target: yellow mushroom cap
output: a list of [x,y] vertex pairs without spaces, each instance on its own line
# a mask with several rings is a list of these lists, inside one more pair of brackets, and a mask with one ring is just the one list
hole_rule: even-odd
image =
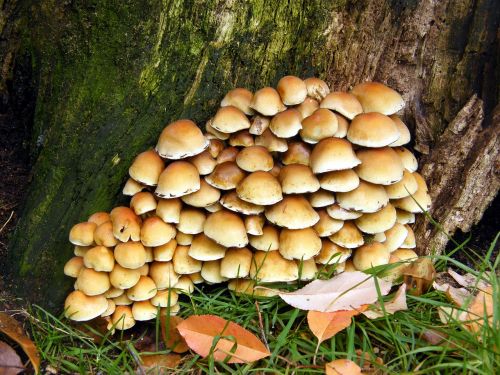
[[410,212],[399,209],[397,209],[397,222],[403,224],[410,224],[415,222],[415,214]]
[[355,155],[361,160],[361,164],[354,169],[359,177],[364,180],[375,184],[390,185],[400,181],[403,177],[404,168],[401,160],[393,149],[389,147],[385,147],[381,148],[377,148],[360,150]]
[[358,114],[352,121],[347,132],[347,139],[354,144],[366,147],[385,147],[398,140],[400,136],[398,128],[392,119],[382,114],[375,112]]
[[349,248],[355,248],[363,245],[364,241],[362,234],[356,226],[350,221],[346,221],[340,230],[329,237],[330,240],[336,244],[342,247]]
[[167,307],[171,306],[172,307],[177,304],[178,298],[178,294],[172,289],[166,289],[164,290],[159,290],[157,293],[150,301],[153,306],[160,307]]
[[350,143],[346,140],[338,138],[327,138],[322,140],[317,144],[315,146],[312,152],[310,161],[312,169],[314,173],[321,173],[339,170],[351,169],[361,163],[359,159],[356,156]]
[[350,257],[352,253],[352,249],[345,248],[338,245],[327,239],[322,239],[322,247],[320,252],[314,259],[316,263],[328,265],[342,263],[346,261]]
[[219,189],[223,190],[227,190],[234,189],[245,177],[245,172],[241,169],[238,166],[235,162],[231,161],[227,161],[218,165],[211,174],[205,177],[206,182],[212,186]]
[[248,239],[244,223],[242,219],[238,215],[227,210],[221,210],[210,214],[205,222],[204,229],[205,235],[225,247],[245,247],[248,243]]
[[266,147],[270,152],[284,152],[288,150],[288,145],[286,140],[278,137],[269,130],[271,129],[266,129],[263,133],[255,138],[255,145]]
[[273,157],[265,147],[261,146],[250,146],[241,150],[238,154],[236,158],[236,164],[243,170],[248,172],[263,171],[268,171],[272,169],[274,165]]
[[270,172],[258,171],[250,174],[238,184],[236,191],[240,199],[258,205],[271,205],[283,200],[281,186],[278,181]]
[[209,141],[206,139],[201,131],[193,121],[184,119],[173,122],[166,127],[165,127],[160,136],[156,146],[156,150],[160,156],[169,159],[174,159],[174,160],[196,155],[200,153],[208,147]]
[[124,294],[124,290],[122,289],[117,288],[113,286],[104,294],[105,297],[109,299],[113,299],[120,296]]
[[244,88],[236,88],[229,91],[225,96],[221,102],[221,107],[232,106],[237,108],[241,111],[248,115],[251,115],[255,112],[250,108],[250,104],[252,100],[253,94],[252,92]]
[[253,109],[265,116],[273,116],[278,113],[286,109],[282,101],[278,92],[274,88],[270,87],[266,87],[261,89],[254,93],[250,106]]
[[[132,305],[133,301],[129,299],[124,289],[124,293],[118,296],[119,297],[114,297],[113,300],[115,304],[116,307],[121,306],[125,306]],[[116,309],[115,310],[116,312]]]
[[390,115],[396,113],[404,107],[404,101],[399,93],[383,84],[378,82],[365,82],[357,85],[351,90],[352,94],[357,97],[363,108],[363,112],[378,112],[386,115]]
[[256,251],[251,264],[250,273],[250,278],[257,279],[263,282],[284,282],[293,281],[298,279],[298,267],[295,261],[286,259],[277,251],[271,251],[267,252],[261,251]]
[[76,257],[73,257],[67,261],[64,267],[64,274],[70,277],[76,278],[84,266],[83,258],[79,256],[74,256]]
[[396,209],[389,203],[379,211],[372,213],[365,213],[361,216],[355,220],[355,224],[362,232],[370,234],[374,234],[386,231],[393,227],[396,222]]
[[213,122],[213,118],[212,118],[207,121],[205,125],[205,129],[207,133],[206,137],[209,139],[213,137],[214,137],[219,140],[226,140],[230,138],[230,134],[225,133],[219,131],[212,126]]
[[93,222],[98,226],[106,222],[112,221],[111,220],[109,213],[105,212],[97,212],[88,217],[88,222]]
[[389,198],[392,199],[396,199],[403,198],[415,193],[418,188],[417,182],[412,173],[405,169],[403,172],[403,178],[397,183],[385,186],[385,189]]
[[160,199],[157,204],[156,215],[161,218],[164,222],[169,223],[178,223],[179,221],[182,204],[181,200],[178,198],[171,199]]
[[310,115],[302,120],[302,128],[300,131],[300,136],[306,143],[316,143],[326,138],[333,137],[338,129],[338,121],[336,115],[329,110],[324,108],[320,108]]
[[295,108],[300,114],[302,119],[304,119],[309,116],[313,114],[319,107],[319,105],[318,101],[309,97],[307,97],[302,103],[295,107]]
[[132,328],[135,324],[135,320],[132,313],[132,309],[128,306],[118,305],[112,315],[110,324],[108,324],[108,329],[115,328],[119,330],[126,330]]
[[393,120],[397,127],[400,134],[400,136],[398,140],[390,144],[391,147],[394,147],[401,146],[410,142],[411,140],[411,135],[409,129],[397,115],[392,115],[389,117]]
[[173,262],[159,262],[155,261],[151,263],[149,271],[149,276],[155,283],[157,289],[160,290],[173,287],[177,282],[180,276],[175,272]]
[[141,241],[144,246],[152,247],[164,245],[170,241],[175,238],[176,232],[175,227],[171,224],[165,223],[160,217],[154,216],[146,219],[143,223],[141,230]]
[[129,289],[126,293],[129,299],[133,301],[141,301],[150,299],[156,295],[157,291],[157,287],[153,279],[148,276],[140,276],[139,280],[133,287]]
[[320,101],[329,94],[330,90],[326,82],[318,78],[314,77],[311,77],[304,80],[306,87],[308,96],[315,99],[315,100]]
[[192,208],[183,208],[180,214],[179,222],[177,225],[177,229],[181,232],[187,234],[195,234],[202,233],[204,226],[206,218],[205,213],[203,210]]
[[328,215],[334,219],[341,220],[351,220],[356,219],[362,215],[362,213],[360,212],[353,211],[344,209],[337,204],[332,204],[326,208],[327,210]]
[[351,169],[327,172],[321,175],[319,181],[322,189],[334,192],[346,192],[351,191],[355,189],[359,186],[360,180],[358,174]]
[[250,235],[250,245],[257,250],[266,251],[279,250],[279,234],[278,229],[270,225],[267,225],[263,227],[261,235]]
[[418,173],[414,171],[413,175],[417,183],[418,187],[416,192],[410,196],[404,198],[393,200],[393,205],[397,208],[402,209],[406,211],[414,213],[418,213],[429,210],[431,206],[431,199],[425,181],[422,176]]
[[237,147],[249,147],[254,145],[255,143],[253,135],[248,131],[250,130],[242,130],[235,133],[231,134],[229,141],[230,146]]
[[343,92],[332,92],[323,99],[320,104],[320,108],[327,108],[333,111],[337,112],[351,120],[359,114],[363,112],[363,109],[358,99],[353,95],[349,93]]
[[64,315],[73,321],[87,321],[99,316],[107,309],[108,303],[106,299],[103,295],[89,296],[78,290],[77,290],[70,293],[66,298],[64,308],[65,308]]
[[307,260],[317,255],[321,249],[321,240],[316,231],[312,227],[294,230],[290,229],[282,229],[280,233],[279,242],[279,253],[286,259],[300,259]]
[[416,158],[411,151],[410,151],[404,147],[395,147],[393,150],[397,153],[399,157],[400,157],[403,164],[404,168],[410,172],[415,172],[418,168],[418,162]]
[[113,231],[113,226],[111,221],[107,221],[97,226],[94,232],[94,240],[97,245],[101,245],[107,247],[113,247],[117,244],[117,240],[114,236]]
[[114,252],[115,259],[119,265],[125,268],[135,269],[139,268],[145,264],[146,260],[146,250],[141,242],[126,242],[124,243],[120,243],[115,247]]
[[317,191],[320,187],[320,183],[309,167],[302,164],[290,164],[281,168],[278,178],[282,188],[282,192],[286,194],[300,194]]
[[335,203],[335,198],[333,193],[329,191],[321,189],[309,195],[309,201],[312,207],[316,208],[320,208],[329,206]]
[[108,304],[107,309],[99,316],[103,317],[107,317],[113,314],[116,308],[116,305],[113,299],[107,298],[107,302]]
[[248,249],[246,248],[232,248],[227,250],[223,259],[221,259],[220,270],[221,276],[230,279],[247,277],[249,274],[253,253]]
[[310,165],[310,157],[311,151],[310,146],[303,142],[291,142],[288,146],[288,148],[283,155],[282,160],[283,164],[287,165],[292,164],[297,164]]
[[162,198],[174,198],[183,196],[199,190],[200,188],[200,177],[197,168],[192,164],[186,161],[175,161],[168,165],[160,175],[157,187],[155,191],[156,195]]
[[403,243],[408,235],[408,231],[404,225],[399,223],[394,223],[396,224],[385,232],[386,240],[385,238],[384,245],[391,252],[392,252],[399,248]]
[[221,275],[220,269],[221,259],[217,260],[203,262],[201,273],[202,278],[208,283],[211,284],[221,283],[229,280]]
[[133,303],[132,308],[132,315],[136,321],[146,321],[151,320],[156,318],[158,311],[156,306],[152,305],[148,299],[144,301],[137,301]]
[[[191,274],[187,275],[182,275],[179,279],[179,280],[175,285],[174,287],[178,293],[180,293],[191,294],[194,290],[194,284],[190,277]],[[173,308],[177,305],[175,305],[171,307]],[[200,266],[200,270],[201,272],[201,268]]]
[[158,154],[153,150],[148,150],[137,155],[129,169],[129,173],[130,177],[144,185],[153,186],[157,185],[158,179],[160,175],[164,168],[164,162]]
[[311,280],[315,278],[318,271],[318,269],[314,259],[310,258],[311,259],[303,260],[297,260],[297,262],[299,269],[299,278],[304,281]]
[[94,269],[95,271],[110,272],[114,268],[115,261],[112,250],[106,247],[102,246],[96,246],[87,251],[83,258],[83,260],[85,267]]
[[135,214],[133,210],[127,207],[123,207],[119,206],[121,207],[116,207],[111,211],[110,215],[113,226],[113,233],[116,238],[121,241],[124,242],[131,240],[134,241],[140,241],[140,230],[142,221],[141,221],[140,217]]
[[204,176],[210,174],[215,168],[217,164],[216,158],[215,160],[210,153],[209,150],[206,150],[201,153],[188,159],[188,161],[194,165],[197,169],[199,174]]
[[338,127],[336,132],[333,137],[341,138],[345,138],[347,135],[349,124],[348,120],[346,118],[339,114],[335,114],[337,118],[338,123]]
[[226,251],[226,247],[222,246],[211,239],[203,233],[195,235],[188,251],[188,255],[193,258],[202,261],[209,261],[224,258]]
[[417,247],[416,246],[416,242],[415,235],[413,230],[408,224],[404,225],[406,230],[407,230],[407,235],[404,241],[400,246],[400,248],[408,249]]
[[246,116],[242,111],[235,107],[231,106],[228,106],[219,108],[211,123],[212,127],[220,132],[228,134],[236,132],[243,129],[248,129],[250,126],[250,122]]
[[357,211],[365,213],[370,213],[378,211],[388,203],[389,199],[383,186],[369,183],[364,181],[360,181],[360,185],[354,190],[347,192],[340,192],[336,194],[336,197],[339,205],[344,209]]
[[372,242],[372,243],[364,245],[358,248],[354,253],[353,259],[353,263],[356,269],[360,271],[364,271],[371,268],[381,265],[389,264],[390,253],[388,249],[382,244],[377,242]]
[[318,222],[314,226],[314,228],[320,237],[326,237],[331,235],[337,232],[341,229],[345,222],[342,220],[333,219],[330,215],[328,215],[327,211],[323,209],[324,210],[318,210],[317,212],[320,218]]
[[307,95],[307,87],[305,82],[301,79],[295,76],[289,75],[290,76],[285,76],[278,81],[277,90],[282,100],[285,105],[296,105],[302,103],[305,99]]
[[94,242],[94,232],[97,226],[97,224],[93,222],[83,222],[75,225],[71,228],[69,236],[69,240],[72,244],[80,246],[91,246]]
[[263,227],[265,222],[265,218],[263,216],[259,215],[248,215],[244,217],[244,219],[245,227],[248,234],[252,235],[256,235],[258,236],[263,234]]
[[163,245],[154,248],[153,251],[154,260],[164,262],[169,261],[172,259],[177,243],[175,239],[174,239]]
[[217,164],[221,164],[225,162],[235,162],[238,154],[239,154],[240,150],[239,148],[232,146],[231,147],[227,147],[222,150],[217,157],[216,162],[217,160]]
[[254,204],[240,199],[235,191],[230,192],[225,194],[220,201],[221,205],[229,210],[247,215],[255,215],[264,212],[264,206]]
[[134,269],[125,268],[116,263],[113,269],[109,275],[111,285],[116,288],[121,289],[128,289],[134,286],[139,280],[141,273],[139,268]]
[[136,181],[131,178],[129,178],[126,182],[123,188],[122,193],[127,196],[132,196],[141,191],[145,188],[145,186]]
[[187,204],[194,207],[206,207],[218,202],[221,194],[219,190],[215,188],[202,179],[200,182],[200,190],[190,194],[181,197],[182,201]]
[[194,236],[193,234],[187,234],[180,231],[177,231],[176,240],[178,245],[186,246],[191,244]]
[[291,108],[277,114],[272,118],[270,123],[269,128],[273,134],[280,138],[289,138],[293,137],[298,134],[302,127],[301,123],[302,117],[299,111],[295,109]]
[[250,128],[249,129],[249,133],[255,135],[261,135],[267,129],[268,129],[270,123],[270,119],[267,117],[257,115],[253,117]]
[[81,291],[85,294],[89,296],[94,296],[102,294],[106,292],[110,287],[110,282],[109,278],[108,273],[104,272],[99,272],[89,268],[82,268],[78,276],[76,281],[76,285],[77,289]]
[[319,221],[319,216],[315,210],[311,206],[309,202],[302,195],[288,195],[283,200],[276,204],[266,208],[265,213],[267,220],[276,225],[290,229],[301,229],[313,226],[315,224]]
[[132,197],[130,202],[130,206],[134,211],[137,215],[141,215],[151,211],[155,210],[157,206],[156,200],[153,194],[149,192],[139,192]]

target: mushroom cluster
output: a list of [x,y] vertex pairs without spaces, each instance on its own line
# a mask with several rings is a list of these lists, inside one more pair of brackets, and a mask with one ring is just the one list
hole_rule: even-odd
[[404,145],[410,142],[410,131],[396,114],[405,105],[402,96],[382,83],[367,82],[357,85],[349,92],[331,92],[327,84],[318,78],[301,79],[292,75],[281,78],[276,88],[266,87],[254,93],[242,88],[232,90],[224,97],[216,114],[205,125],[205,135],[193,121],[184,119],[169,124],[162,132],[155,148],[142,152],[133,161],[123,193],[131,197],[130,207],[116,207],[109,213],[99,212],[73,227],[70,233],[70,242],[75,245],[75,256],[65,265],[64,274],[76,278],[75,289],[65,300],[66,315],[73,320],[88,320],[98,316],[109,317],[110,328],[128,329],[137,321],[153,319],[160,312],[175,314],[178,310],[178,291],[191,292],[195,283],[217,283],[229,281],[229,289],[245,293],[267,293],[253,288],[256,283],[286,282],[313,279],[320,269],[333,268],[336,272],[361,270],[415,257],[415,236],[409,224],[414,222],[415,214],[430,208],[430,199],[424,179],[417,172],[417,159]]

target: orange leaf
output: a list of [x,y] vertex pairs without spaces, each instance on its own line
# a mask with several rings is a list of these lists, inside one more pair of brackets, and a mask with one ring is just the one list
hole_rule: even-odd
[[319,342],[322,342],[332,337],[336,334],[351,325],[351,317],[358,315],[367,309],[368,305],[362,305],[361,307],[355,310],[345,310],[333,312],[321,312],[310,310],[307,315],[307,319],[309,327],[313,334],[318,338]]
[[19,344],[30,360],[34,368],[36,374],[38,374],[40,365],[40,358],[37,350],[34,344],[25,333],[19,322],[10,316],[4,313],[0,312],[0,331]]
[[24,372],[25,369],[19,357],[15,351],[9,345],[2,341],[0,341],[0,374],[5,375],[15,375],[19,373]]
[[[143,370],[147,370],[165,368],[169,368],[171,369],[177,367],[181,360],[181,356],[177,354],[158,354],[154,355],[141,355],[142,366]],[[163,373],[162,371],[158,373]]]
[[189,347],[204,358],[212,354],[215,360],[222,361],[229,357],[228,363],[242,363],[255,361],[270,355],[270,353],[261,341],[253,334],[237,324],[213,315],[197,315],[189,317],[178,325],[177,328],[186,341]]
[[480,290],[478,294],[474,298],[470,306],[468,307],[467,312],[463,312],[460,317],[461,320],[466,322],[466,328],[472,332],[478,332],[484,324],[492,326],[493,324],[493,311],[494,307],[493,298],[493,290],[491,286],[487,286],[484,290]]
[[167,348],[177,353],[183,353],[189,350],[185,340],[179,333],[177,326],[185,320],[177,316],[161,315],[160,317],[161,331],[163,340]]
[[340,359],[328,363],[325,365],[326,375],[362,375],[361,368],[357,364],[349,360],[345,359]]

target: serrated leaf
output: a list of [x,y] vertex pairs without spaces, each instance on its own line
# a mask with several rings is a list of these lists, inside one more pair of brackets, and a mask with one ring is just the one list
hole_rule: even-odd
[[389,292],[392,285],[389,281],[383,280],[359,271],[342,273],[328,280],[315,280],[299,290],[292,292],[281,292],[279,295],[285,302],[294,307],[304,310],[313,310],[323,312],[331,312],[343,310],[351,310],[359,308],[361,305],[375,302],[378,298],[377,283],[381,295],[385,295]]
[[20,373],[24,371],[25,369],[22,363],[20,358],[14,349],[4,342],[0,340],[0,375],[15,375]]
[[187,345],[194,351],[201,356],[205,358],[212,354],[215,361],[223,361],[227,359],[227,363],[243,363],[255,361],[270,355],[270,353],[263,343],[253,334],[237,324],[213,315],[195,315],[189,317],[178,325],[177,328],[186,341]]
[[347,310],[331,312],[308,311],[307,317],[308,325],[311,331],[318,339],[320,343],[330,338],[350,325],[352,321],[351,317],[358,315],[367,308],[368,305],[364,305],[356,310]]

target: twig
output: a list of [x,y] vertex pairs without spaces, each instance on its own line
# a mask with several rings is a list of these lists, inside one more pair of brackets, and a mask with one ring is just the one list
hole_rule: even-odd
[[270,350],[265,333],[264,328],[262,316],[259,305],[258,301],[256,299],[255,304],[258,315],[260,330],[261,336],[264,343],[268,351],[270,351]]
[[7,220],[0,229],[0,234],[3,230],[11,220],[14,214],[14,211],[11,211],[11,213],[8,219]]

